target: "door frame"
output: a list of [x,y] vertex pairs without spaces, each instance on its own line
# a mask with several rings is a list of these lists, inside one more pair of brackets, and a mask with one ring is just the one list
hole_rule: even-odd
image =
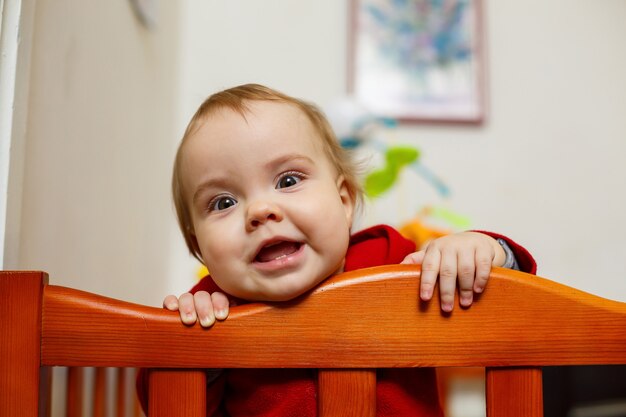
[[25,155],[26,134],[30,77],[30,67],[35,11],[35,0],[0,0],[0,269],[17,269],[19,257],[22,189]]

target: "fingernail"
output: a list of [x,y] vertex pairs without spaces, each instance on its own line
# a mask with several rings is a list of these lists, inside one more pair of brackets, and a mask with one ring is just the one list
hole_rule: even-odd
[[462,306],[468,306],[472,304],[473,299],[471,295],[462,295],[460,301]]
[[441,307],[444,312],[451,312],[453,308],[453,307],[451,303],[443,303]]
[[215,321],[208,317],[204,317],[200,319],[200,323],[202,327],[208,327],[212,326],[214,322]]
[[484,289],[483,287],[476,287],[474,291],[477,293],[482,293]]
[[223,309],[221,309],[214,312],[216,319],[221,320],[222,320],[226,319],[227,315],[227,310]]
[[429,290],[422,290],[421,293],[421,298],[425,300],[430,299],[432,292]]

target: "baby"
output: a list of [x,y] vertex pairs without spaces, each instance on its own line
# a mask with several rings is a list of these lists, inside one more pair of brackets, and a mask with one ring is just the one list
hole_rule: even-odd
[[[421,251],[388,226],[377,226],[351,236],[354,214],[363,197],[355,167],[337,141],[325,117],[315,106],[260,85],[243,85],[214,94],[203,103],[190,122],[177,153],[173,177],[173,193],[180,226],[190,252],[208,267],[210,274],[187,294],[165,297],[164,306],[170,310],[178,310],[183,322],[190,325],[198,321],[206,328],[227,317],[229,304],[253,301],[286,301],[303,294],[334,274],[364,267],[402,262],[422,264],[420,296],[425,302],[431,299],[438,277],[442,311],[452,311],[458,281],[460,304],[466,308],[472,304],[474,294],[484,290],[492,266],[513,266],[516,258],[527,272],[534,272],[534,261],[524,249],[498,235],[474,232],[453,234],[428,242]],[[315,415],[315,370],[230,370],[214,374],[208,388],[214,401],[209,407],[208,415]],[[394,370],[379,371],[378,395],[379,415],[423,415],[440,415],[433,372],[427,369],[414,369],[409,383]]]

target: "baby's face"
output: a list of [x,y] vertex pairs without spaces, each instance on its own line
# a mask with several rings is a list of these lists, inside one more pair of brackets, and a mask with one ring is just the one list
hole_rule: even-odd
[[266,101],[252,101],[245,117],[229,109],[223,109],[209,116],[185,144],[181,164],[186,199],[190,209],[195,233],[202,256],[215,282],[225,291],[235,296],[250,300],[283,301],[296,297],[343,268],[354,207],[345,183],[326,156],[321,139],[306,116],[293,105]]

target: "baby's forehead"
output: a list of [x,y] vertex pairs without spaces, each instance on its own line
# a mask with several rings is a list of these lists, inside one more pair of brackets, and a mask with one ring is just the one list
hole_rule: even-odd
[[245,127],[261,123],[265,126],[283,126],[287,125],[298,130],[297,134],[305,133],[313,139],[314,145],[324,147],[326,142],[324,131],[304,109],[293,103],[276,100],[245,100],[238,103],[232,103],[228,105],[221,105],[207,110],[202,116],[198,118],[186,139],[190,139],[203,131],[212,131],[216,129],[230,129],[238,126]]
[[[238,135],[242,132],[247,131],[243,136],[247,137],[251,127],[258,130],[260,136],[264,135],[269,136],[277,133],[280,138],[286,141],[300,142],[304,138],[308,138],[307,142],[319,151],[327,153],[327,139],[325,130],[315,122],[315,118],[310,116],[303,108],[294,103],[277,100],[246,100],[241,102],[218,106],[209,109],[200,117],[196,119],[195,125],[188,133],[182,146],[188,148],[190,142],[200,142],[208,144],[220,139],[222,134],[228,135],[233,134]],[[187,153],[186,149],[182,153]]]
[[305,111],[294,103],[280,100],[247,100],[220,105],[208,111],[204,118],[206,123],[213,117],[217,117],[234,114],[240,116],[245,120],[251,116],[264,117],[268,112],[281,114],[285,117],[292,117],[301,118],[311,122]]

